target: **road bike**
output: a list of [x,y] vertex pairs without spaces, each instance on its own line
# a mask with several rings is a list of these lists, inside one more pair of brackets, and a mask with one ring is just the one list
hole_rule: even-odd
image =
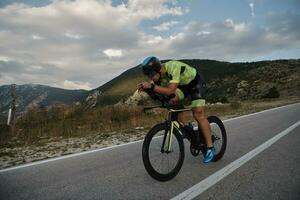
[[[190,143],[190,151],[193,156],[198,156],[200,152],[205,155],[206,150],[206,146],[204,138],[202,134],[200,134],[200,142],[195,143],[195,136],[199,133],[197,128],[190,128],[188,129],[182,125],[182,123],[178,121],[178,113],[183,112],[191,111],[193,107],[180,107],[164,103],[162,106],[158,106],[146,108],[144,109],[151,109],[159,107],[168,109],[168,118],[162,123],[157,124],[151,128],[145,137],[142,149],[142,156],[145,169],[151,177],[159,181],[168,181],[175,177],[179,172],[183,164],[185,155],[184,141],[182,140],[187,139]],[[206,118],[210,124],[213,144],[216,151],[212,161],[215,162],[221,159],[225,153],[227,142],[226,130],[221,120],[215,116],[210,116]]]

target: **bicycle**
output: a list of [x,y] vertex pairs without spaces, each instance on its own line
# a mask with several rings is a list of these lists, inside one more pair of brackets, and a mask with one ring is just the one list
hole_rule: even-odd
[[[190,151],[193,156],[198,156],[201,151],[204,155],[206,151],[205,141],[201,133],[200,136],[200,144],[196,144],[193,140],[195,134],[199,134],[197,129],[193,129],[187,130],[178,120],[178,112],[184,112],[191,111],[192,107],[185,108],[172,105],[165,103],[166,99],[161,99],[161,97],[155,98],[162,102],[162,106],[157,106],[145,108],[144,110],[156,108],[164,108],[168,109],[168,117],[165,122],[157,124],[151,128],[145,137],[142,149],[142,154],[144,166],[149,175],[153,178],[159,181],[168,181],[175,177],[179,172],[183,164],[185,155],[185,151],[183,139],[187,139],[190,143]],[[208,120],[211,127],[212,139],[215,149],[215,155],[212,161],[215,162],[221,159],[225,153],[227,142],[226,130],[221,120],[215,116],[208,116]]]

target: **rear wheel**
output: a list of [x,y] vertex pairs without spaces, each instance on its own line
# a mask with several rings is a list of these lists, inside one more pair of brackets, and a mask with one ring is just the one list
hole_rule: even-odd
[[177,175],[181,168],[184,160],[184,145],[183,140],[179,132],[174,128],[171,143],[171,147],[170,152],[167,147],[168,145],[168,133],[169,129],[166,123],[162,123],[155,126],[149,131],[144,140],[143,144],[142,153],[143,161],[145,168],[150,176],[159,181],[167,181],[173,178]]
[[210,124],[212,137],[212,141],[215,149],[215,155],[212,161],[216,162],[222,158],[225,152],[227,144],[227,137],[225,128],[223,123],[218,117],[214,116],[210,116],[207,118]]

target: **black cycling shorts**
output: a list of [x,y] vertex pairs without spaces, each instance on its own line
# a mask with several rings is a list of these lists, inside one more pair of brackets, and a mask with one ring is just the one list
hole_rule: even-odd
[[186,85],[179,85],[178,87],[183,93],[185,97],[186,97],[190,96],[192,101],[194,100],[201,99],[205,99],[206,90],[207,90],[206,84],[205,82],[199,74],[196,74],[195,78],[188,84]]

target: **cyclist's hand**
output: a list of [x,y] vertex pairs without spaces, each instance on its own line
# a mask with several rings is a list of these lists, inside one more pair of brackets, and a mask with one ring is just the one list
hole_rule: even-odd
[[150,83],[146,81],[142,82],[139,86],[140,90],[143,91],[151,88],[151,83]]
[[138,85],[138,91],[140,92],[151,88],[151,83],[145,81],[141,83]]
[[175,97],[169,100],[169,103],[173,105],[177,104],[179,101],[179,97],[176,95]]
[[136,87],[138,88],[138,92],[140,92],[144,91],[141,83]]

